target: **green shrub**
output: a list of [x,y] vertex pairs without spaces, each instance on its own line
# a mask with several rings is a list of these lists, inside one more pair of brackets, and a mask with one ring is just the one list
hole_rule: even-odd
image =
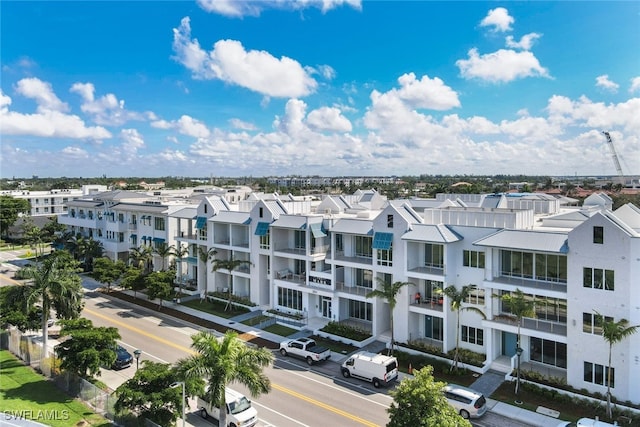
[[356,327],[341,323],[332,321],[320,330],[326,333],[343,337],[351,340],[360,342],[366,340],[372,336],[369,332]]

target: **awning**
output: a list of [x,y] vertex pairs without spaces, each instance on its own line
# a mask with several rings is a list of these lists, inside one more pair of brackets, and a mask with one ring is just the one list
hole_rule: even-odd
[[197,217],[196,222],[196,229],[203,229],[206,225],[207,218],[205,217]]
[[132,234],[131,233],[130,238],[134,239],[137,238],[137,235],[135,234]]
[[270,223],[266,222],[259,222],[257,225],[256,229],[254,234],[258,236],[263,236],[267,234],[268,232],[269,227]]
[[372,245],[372,249],[389,250],[393,239],[393,233],[375,232],[373,241]]
[[313,237],[316,238],[326,237],[327,235],[325,231],[322,226],[322,223],[311,223],[313,224],[309,224],[309,228],[311,229]]
[[154,237],[153,240],[153,242],[158,243],[164,243],[165,241],[165,239],[164,238]]

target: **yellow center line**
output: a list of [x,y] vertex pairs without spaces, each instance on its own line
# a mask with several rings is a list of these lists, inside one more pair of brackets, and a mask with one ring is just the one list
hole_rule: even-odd
[[[322,402],[304,395],[288,388],[272,383],[272,388],[280,391],[337,414],[369,427],[378,427],[378,425],[374,423],[361,418]],[[93,310],[85,308],[84,311],[102,319],[150,338],[179,350],[193,354],[197,353],[190,349],[135,327],[127,324],[112,317],[101,314]]]

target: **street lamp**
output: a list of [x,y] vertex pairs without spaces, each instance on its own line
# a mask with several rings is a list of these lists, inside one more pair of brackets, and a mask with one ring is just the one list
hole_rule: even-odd
[[139,359],[142,352],[141,350],[137,349],[133,351],[133,353],[136,360],[136,371],[138,370],[139,366]]
[[183,420],[182,426],[185,427],[186,423],[185,418],[185,408],[186,404],[185,393],[185,383],[181,381],[177,381],[179,382],[175,382],[170,385],[170,388],[175,388],[181,385],[182,387],[182,422]]
[[517,359],[517,379],[515,391],[516,397],[516,403],[522,403],[519,398],[520,380],[520,368],[521,356],[523,352],[523,351],[518,342],[518,345],[516,349]]

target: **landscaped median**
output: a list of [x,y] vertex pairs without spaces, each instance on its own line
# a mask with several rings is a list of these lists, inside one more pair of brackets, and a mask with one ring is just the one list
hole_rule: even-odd
[[55,427],[65,427],[83,424],[93,426],[109,426],[113,424],[100,415],[93,412],[85,405],[79,401],[70,397],[44,377],[25,365],[7,350],[1,350],[0,355],[0,409],[2,420],[8,421],[20,418],[38,422]]

